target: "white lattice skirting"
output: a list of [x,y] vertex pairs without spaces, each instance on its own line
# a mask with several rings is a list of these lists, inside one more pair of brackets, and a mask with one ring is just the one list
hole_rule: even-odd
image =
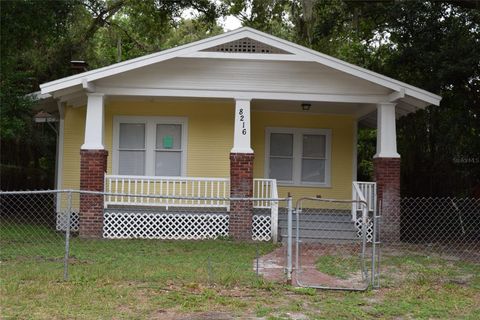
[[[56,230],[59,231],[66,231],[66,228],[68,224],[67,222],[68,220],[68,216],[67,212],[63,211],[64,212],[57,212],[56,219]],[[79,210],[77,209],[73,209],[70,215],[70,230],[76,232],[74,231],[78,231],[79,225]]]
[[[370,243],[373,239],[373,222],[370,218],[367,222],[366,227],[366,241]],[[357,232],[357,237],[360,238],[362,237],[363,230],[362,229],[362,218],[360,217],[355,221],[355,225]]]
[[257,241],[270,241],[271,239],[271,220],[270,216],[266,215],[254,215],[253,217],[252,228],[252,240]]
[[[188,213],[144,213],[122,212],[105,212],[104,217],[103,237],[111,239],[152,239],[175,240],[191,240],[214,239],[224,236],[228,236],[228,228],[229,218],[228,214]],[[254,216],[253,221],[252,239],[259,241],[267,241],[271,239],[270,216]]]

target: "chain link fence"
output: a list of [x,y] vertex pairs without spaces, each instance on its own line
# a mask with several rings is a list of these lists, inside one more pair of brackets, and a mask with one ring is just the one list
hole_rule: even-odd
[[380,234],[383,254],[387,256],[396,255],[409,255],[416,254],[425,256],[432,255],[442,258],[456,260],[460,259],[465,261],[480,262],[480,199],[470,198],[454,198],[446,197],[442,198],[406,197],[390,205],[381,205]]
[[[243,279],[248,282],[259,277],[259,257],[276,247],[272,242],[272,228],[269,209],[254,209],[255,199],[227,199],[200,197],[196,198],[149,196],[72,191],[27,191],[23,192],[0,192],[0,260],[12,275],[28,268],[32,274],[45,275],[81,280],[100,278],[122,277],[135,280],[160,279],[167,281],[169,277],[194,282],[232,284]],[[249,206],[253,209],[250,242],[244,245],[233,240],[229,230],[231,225],[229,207],[232,201],[242,202],[242,206]],[[104,206],[105,200],[124,197],[124,204]],[[272,204],[278,205],[283,199],[271,199]],[[232,260],[232,252],[241,258]]]
[[[295,211],[290,198],[261,200],[274,202],[279,208],[278,241],[288,243],[288,203],[290,203],[292,244],[280,247],[272,242],[271,210],[255,208],[255,199],[182,198],[66,191],[37,191],[33,192],[0,192],[0,257],[5,277],[15,277],[22,271],[25,278],[32,274],[59,278],[63,276],[80,282],[101,277],[148,280],[177,278],[187,282],[201,280],[206,283],[234,284],[239,278],[247,281],[258,278],[284,281],[289,277],[301,283],[320,287],[363,288],[368,277],[368,283],[378,285],[375,281],[377,270],[385,277],[398,272],[391,268],[420,259],[440,259],[444,261],[457,261],[480,262],[480,200],[471,198],[403,198],[390,207],[379,205],[378,219],[369,211],[364,227],[351,218],[351,206],[344,203],[324,203],[322,207],[317,200],[306,201]],[[231,218],[229,210],[231,200],[244,202],[246,207],[253,208],[251,241],[243,245],[231,240]],[[123,205],[113,205],[115,198],[123,197]],[[309,277],[309,273],[322,273],[322,278]],[[381,243],[379,250],[373,251],[373,243]],[[83,213],[83,227],[79,222],[81,208]],[[102,203],[108,200],[110,204],[105,209]],[[299,237],[295,243],[297,225]]]

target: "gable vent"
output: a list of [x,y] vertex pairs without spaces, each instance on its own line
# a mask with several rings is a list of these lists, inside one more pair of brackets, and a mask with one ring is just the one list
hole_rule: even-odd
[[288,52],[255,40],[248,38],[243,38],[238,40],[219,45],[204,50],[202,51],[215,52],[225,52],[248,53],[253,53],[276,54],[290,54]]

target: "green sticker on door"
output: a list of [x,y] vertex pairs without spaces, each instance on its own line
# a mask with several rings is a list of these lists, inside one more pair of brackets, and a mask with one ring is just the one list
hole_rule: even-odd
[[173,136],[169,135],[165,135],[163,138],[163,148],[166,149],[172,149],[173,147]]

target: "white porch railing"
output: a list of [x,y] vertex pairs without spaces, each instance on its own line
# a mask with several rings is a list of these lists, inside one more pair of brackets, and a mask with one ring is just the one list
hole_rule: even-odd
[[[354,181],[352,184],[352,199],[356,201],[365,201],[367,204],[367,209],[364,213],[364,215],[370,212],[376,212],[376,201],[377,197],[376,194],[376,182],[364,182]],[[357,203],[352,203],[352,221],[357,221],[357,213],[362,210]]]
[[[175,206],[196,207],[217,207],[229,209],[229,205],[228,201],[220,199],[228,198],[230,193],[229,179],[223,178],[172,177],[143,176],[107,175],[105,183],[105,191],[108,193],[123,193],[131,195],[142,195],[143,197],[112,195],[106,195],[105,200],[105,207],[112,205],[143,206],[165,206],[166,208]],[[173,199],[168,197],[198,198],[196,199]],[[150,195],[155,196],[165,196],[165,198],[144,197]],[[206,198],[216,198],[215,200]]]
[[[227,200],[230,196],[230,180],[226,178],[175,177],[143,176],[105,175],[105,190],[106,194],[104,202],[105,208],[112,206],[152,206],[173,207],[198,207],[225,208],[228,212],[230,204]],[[270,219],[271,237],[273,241],[277,242],[278,218],[278,201],[270,201],[278,198],[276,179],[254,179],[253,186],[253,197],[258,200],[253,201],[253,207],[257,209],[270,209],[271,214]],[[155,196],[164,196],[164,198],[147,197],[150,195]],[[268,235],[264,233],[260,238],[265,239]],[[114,194],[128,194],[128,196]],[[134,197],[140,195],[143,197]],[[182,199],[173,199],[177,197]]]

